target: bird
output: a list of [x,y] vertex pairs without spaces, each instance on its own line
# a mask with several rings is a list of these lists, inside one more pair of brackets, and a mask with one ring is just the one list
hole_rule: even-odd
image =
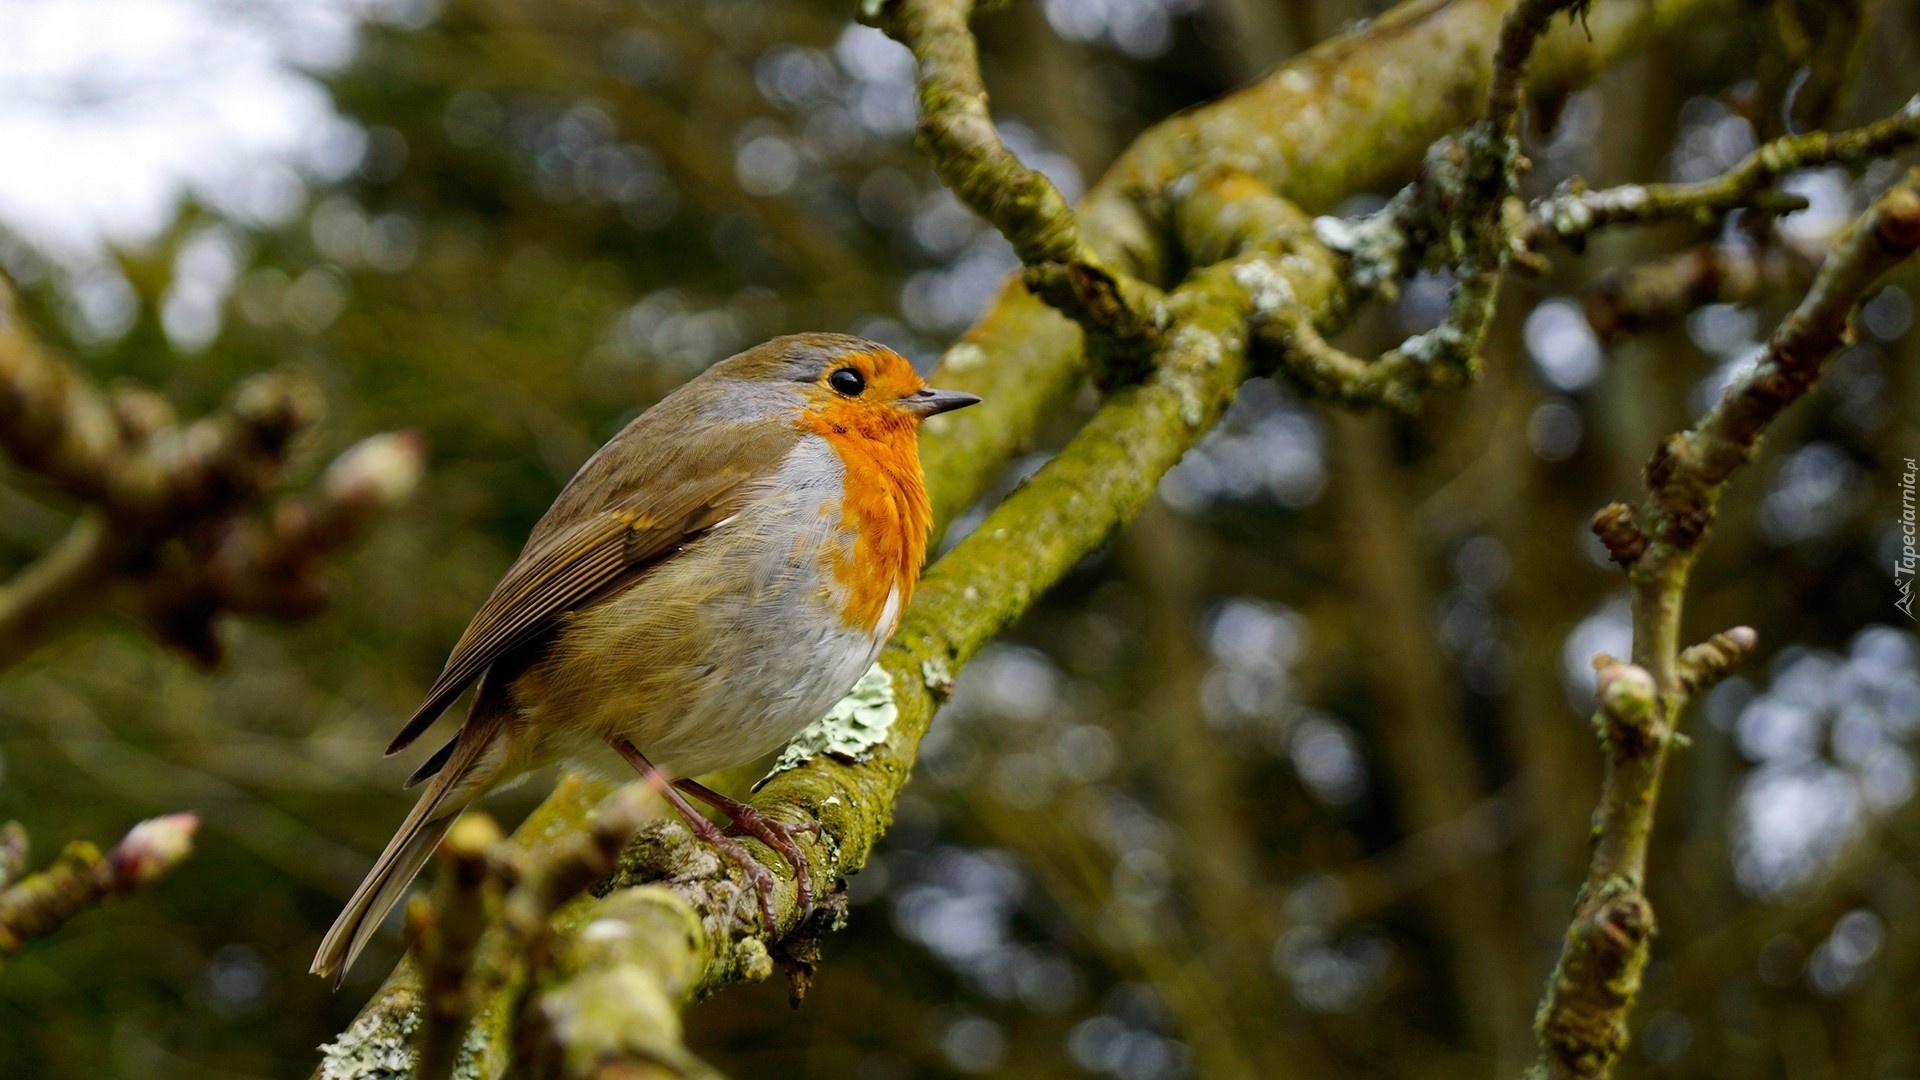
[[733,832],[758,836],[794,866],[802,910],[812,902],[805,860],[795,838],[820,826],[779,822],[697,783],[700,775],[749,763],[789,742],[854,687],[898,625],[924,563],[932,517],[918,453],[918,428],[926,418],[979,403],[975,394],[928,388],[907,359],[881,344],[846,334],[808,333],[777,338],[712,365],[639,415],[586,461],[535,525],[523,549],[470,622],[419,706],[387,748],[389,756],[410,746],[471,686],[478,684],[462,726],[407,781],[428,785],[324,938],[311,969],[338,984],[460,813],[481,795],[556,760],[605,763],[609,749],[665,793],[697,837],[746,870],[771,927],[773,875],[685,800],[689,794],[729,816]]

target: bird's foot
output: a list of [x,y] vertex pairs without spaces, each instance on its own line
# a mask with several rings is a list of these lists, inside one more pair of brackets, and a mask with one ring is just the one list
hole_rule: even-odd
[[[797,826],[774,820],[749,805],[720,794],[692,780],[669,781],[628,739],[617,738],[609,740],[614,750],[628,761],[682,816],[695,838],[707,844],[719,855],[744,870],[758,893],[764,928],[771,933],[777,925],[775,899],[777,882],[770,870],[730,836],[745,834],[758,838],[783,856],[794,869],[800,918],[804,920],[812,910],[812,888],[806,858],[794,838],[798,833],[820,834],[821,824],[811,821]],[[722,811],[731,819],[732,825],[724,832],[685,800],[683,791]]]
[[[750,835],[759,839],[780,854],[794,869],[800,918],[804,920],[811,912],[813,895],[810,870],[806,857],[795,838],[802,834],[820,835],[823,826],[817,821],[792,824],[771,818],[751,805],[720,794],[694,781],[682,779],[676,786],[727,815],[732,822],[726,831],[727,836]],[[756,863],[762,875],[767,872]],[[766,888],[771,889],[770,874]]]
[[[697,841],[704,843],[723,859],[741,868],[753,883],[758,897],[764,927],[771,933],[777,924],[774,897],[776,881],[771,872],[741,845],[736,842],[688,802],[680,789],[685,788],[705,797],[724,798],[690,781],[673,782],[625,738],[610,739],[611,747],[632,765],[647,784],[657,790],[680,815]],[[802,877],[801,894],[803,901],[807,894]]]

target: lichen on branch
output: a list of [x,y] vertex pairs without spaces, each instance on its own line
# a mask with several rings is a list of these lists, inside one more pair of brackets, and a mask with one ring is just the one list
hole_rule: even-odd
[[1714,220],[1744,206],[1774,215],[1806,208],[1805,199],[1771,190],[1780,179],[1793,171],[1835,164],[1858,164],[1887,157],[1920,141],[1920,95],[1894,113],[1864,127],[1836,133],[1819,130],[1782,137],[1762,145],[1719,176],[1689,183],[1633,184],[1590,191],[1574,180],[1531,208],[1524,224],[1513,233],[1516,248],[1535,253],[1553,244],[1577,245],[1589,234],[1604,227],[1676,219]]
[[1297,320],[1291,329],[1294,345],[1321,371],[1354,373],[1347,381],[1359,388],[1355,401],[1379,400],[1403,409],[1410,408],[1429,385],[1461,385],[1478,376],[1481,343],[1492,317],[1496,294],[1510,255],[1508,207],[1524,160],[1518,148],[1517,123],[1524,69],[1555,14],[1584,15],[1589,0],[1523,0],[1503,19],[1482,116],[1463,133],[1436,140],[1426,153],[1420,175],[1376,213],[1356,223],[1325,217],[1315,224],[1320,241],[1348,256],[1346,275],[1357,294],[1394,295],[1400,281],[1419,270],[1446,270],[1453,278],[1450,310],[1438,327],[1413,335],[1372,363],[1340,353],[1308,320]]

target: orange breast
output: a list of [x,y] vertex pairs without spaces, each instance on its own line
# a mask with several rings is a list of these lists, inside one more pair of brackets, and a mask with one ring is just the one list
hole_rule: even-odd
[[834,576],[848,591],[842,618],[848,626],[888,633],[893,627],[878,625],[886,610],[889,595],[898,589],[898,611],[905,610],[924,562],[931,512],[923,481],[912,419],[852,404],[807,413],[801,426],[826,438],[846,468],[841,526],[855,537],[851,550],[841,549],[832,556]]

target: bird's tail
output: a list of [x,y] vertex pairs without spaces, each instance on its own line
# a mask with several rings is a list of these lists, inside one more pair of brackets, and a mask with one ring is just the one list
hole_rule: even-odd
[[459,814],[488,786],[482,766],[492,731],[479,731],[470,719],[447,765],[436,775],[325,936],[310,971],[323,977],[332,977],[336,988],[393,906],[399,901]]

